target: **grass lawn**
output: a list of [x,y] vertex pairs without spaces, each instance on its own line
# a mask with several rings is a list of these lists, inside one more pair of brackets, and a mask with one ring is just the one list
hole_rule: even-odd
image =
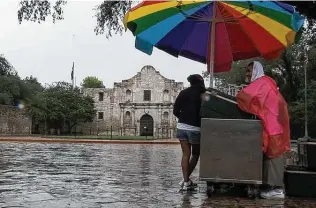
[[[151,140],[158,139],[151,136],[148,136],[147,138],[144,136],[112,136],[112,139],[111,136],[99,135],[101,136],[90,135],[82,136],[84,135],[76,136],[72,135],[66,136],[60,136],[46,135],[48,136],[43,136],[43,138],[49,138],[66,139],[90,139],[107,140],[111,140],[109,139],[116,140]],[[160,137],[159,139],[161,139]]]

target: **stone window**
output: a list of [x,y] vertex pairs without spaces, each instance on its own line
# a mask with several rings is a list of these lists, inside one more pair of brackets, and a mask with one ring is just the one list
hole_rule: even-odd
[[163,115],[164,120],[168,120],[169,114],[168,112],[164,112]]
[[99,92],[99,101],[103,101],[104,99],[104,93],[103,92]]
[[168,112],[164,112],[163,115],[163,124],[168,124],[169,114]]
[[151,90],[144,90],[144,101],[151,101]]
[[132,122],[131,115],[130,111],[126,111],[124,120],[124,124],[127,125],[131,125],[131,120]]
[[131,96],[131,90],[126,90],[126,96]]
[[103,120],[104,118],[104,112],[98,112],[98,119]]
[[168,90],[164,90],[163,93],[163,101],[166,101],[164,102],[169,101],[169,91]]
[[126,90],[126,101],[131,101],[131,97],[132,93],[131,90]]

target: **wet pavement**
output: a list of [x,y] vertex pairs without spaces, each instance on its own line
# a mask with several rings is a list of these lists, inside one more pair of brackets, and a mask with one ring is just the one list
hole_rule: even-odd
[[[316,207],[316,200],[288,199],[283,201],[253,200],[240,197],[217,196],[213,198],[207,198],[205,191],[205,183],[200,183],[197,191],[190,193],[179,193],[178,183],[181,179],[181,170],[179,164],[181,157],[181,151],[178,145],[101,144],[29,143],[9,143],[1,142],[0,147],[0,207],[58,208],[73,208],[77,207],[92,208],[107,207],[105,208],[155,207],[159,208],[172,207],[190,208],[195,207],[210,207],[214,208],[223,207],[305,207]],[[198,169],[193,173],[193,179],[198,180]]]

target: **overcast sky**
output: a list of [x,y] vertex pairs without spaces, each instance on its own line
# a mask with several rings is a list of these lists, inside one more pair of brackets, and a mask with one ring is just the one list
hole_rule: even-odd
[[16,69],[21,77],[24,77],[32,75],[38,78],[41,83],[51,83],[57,81],[65,81],[70,82],[70,77],[72,62],[75,61],[75,74],[77,86],[85,76],[96,76],[102,80],[107,87],[112,87],[114,82],[129,78],[136,74],[145,65],[152,65],[163,75],[168,78],[183,82],[187,85],[186,77],[190,74],[195,73],[201,73],[207,66],[184,58],[176,58],[156,49],[150,57],[134,48],[134,38],[131,32],[127,31],[123,36],[118,35],[113,37],[108,40],[104,35],[95,35],[94,30],[96,23],[93,9],[100,1],[83,0],[73,1],[68,0],[64,13],[64,20],[58,21],[54,24],[50,20],[42,24],[24,22],[20,25],[18,22],[17,15],[19,0],[0,0],[0,54],[4,55]]

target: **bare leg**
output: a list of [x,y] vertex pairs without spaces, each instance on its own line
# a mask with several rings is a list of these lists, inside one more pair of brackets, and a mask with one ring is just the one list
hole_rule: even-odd
[[191,144],[187,141],[180,141],[181,146],[183,154],[182,159],[182,164],[181,162],[183,175],[184,182],[188,182],[189,180],[189,164],[191,153]]
[[189,166],[189,178],[190,176],[194,170],[198,162],[200,154],[200,144],[192,144],[192,155],[190,159]]

